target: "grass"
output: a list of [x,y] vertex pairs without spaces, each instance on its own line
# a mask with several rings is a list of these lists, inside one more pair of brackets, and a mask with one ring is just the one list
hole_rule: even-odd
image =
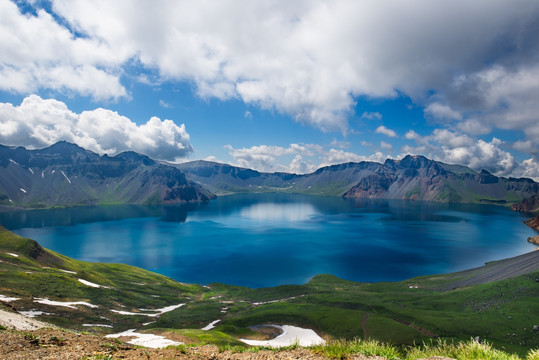
[[352,340],[335,340],[319,346],[312,347],[313,351],[332,359],[343,359],[350,355],[357,354],[362,354],[368,356],[381,356],[391,360],[396,359],[400,359],[402,355],[401,351],[395,346],[382,343],[376,340],[372,340],[364,341],[356,338]]
[[458,342],[456,343],[439,340],[440,341],[430,343],[417,347],[411,347],[407,349],[406,359],[409,360],[437,356],[442,356],[460,360],[472,360],[476,359],[493,360],[520,360],[519,356],[513,354],[509,354],[505,352],[494,348],[488,343],[479,343],[473,340],[470,340],[466,342]]
[[[97,328],[90,329],[95,333],[116,332],[131,328],[143,328],[153,331],[168,329],[196,343],[212,343],[231,348],[240,345],[235,339],[252,333],[250,326],[268,324],[288,324],[310,328],[330,339],[349,339],[354,345],[358,338],[367,338],[398,346],[403,346],[430,341],[431,337],[436,336],[446,340],[466,341],[477,336],[487,340],[492,348],[525,356],[538,344],[537,333],[532,330],[539,313],[539,289],[535,279],[539,277],[537,272],[500,281],[454,289],[450,284],[475,274],[470,272],[419,277],[400,282],[372,283],[358,283],[337,278],[331,275],[319,275],[306,284],[257,289],[219,284],[211,284],[209,289],[201,286],[181,284],[169,278],[135,267],[119,264],[100,264],[81,262],[41,248],[32,240],[22,238],[4,229],[0,229],[0,294],[22,298],[10,304],[20,309],[38,309],[57,315],[41,317],[59,326],[76,330],[90,330],[82,327],[83,323],[102,324],[105,316],[115,329]],[[110,309],[138,312],[142,309],[159,308],[180,303],[186,305],[159,317],[156,323],[144,327],[142,324],[156,319],[140,315],[129,316],[112,313]],[[80,305],[76,310],[66,308],[41,306],[31,300],[36,297],[45,297],[58,301],[87,301],[100,307],[93,309]],[[206,332],[197,330],[217,319],[221,320],[213,331]],[[80,278],[109,288],[93,288],[80,283]],[[10,256],[6,253],[18,253],[19,257]]]

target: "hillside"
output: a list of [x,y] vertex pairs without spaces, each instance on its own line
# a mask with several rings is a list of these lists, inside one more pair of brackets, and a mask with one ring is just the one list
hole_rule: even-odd
[[501,262],[489,263],[484,267],[459,273],[420,277],[393,283],[357,283],[326,275],[317,276],[305,285],[291,285],[256,289],[220,284],[186,285],[160,275],[127,265],[90,263],[73,260],[43,248],[33,240],[23,238],[0,228],[0,302],[10,309],[68,329],[89,331],[98,334],[117,333],[133,328],[138,333],[157,334],[194,344],[207,343],[223,346],[240,346],[239,338],[262,338],[269,335],[253,330],[252,326],[270,324],[288,324],[312,330],[327,340],[336,339],[370,338],[396,345],[409,345],[433,338],[467,340],[478,335],[498,348],[524,355],[531,349],[539,347],[536,332],[539,290],[536,281],[539,276],[539,251]]
[[0,145],[0,205],[15,207],[34,208],[47,207],[104,204],[162,204],[207,201],[215,196],[200,186],[186,179],[184,174],[178,169],[158,163],[145,156],[132,152],[124,152],[114,157],[100,156],[76,145],[65,142],[59,142],[47,148],[38,150],[27,150],[21,147],[15,148]]
[[530,197],[524,199],[520,202],[513,205],[512,205],[511,209],[515,211],[526,212],[539,212],[539,194],[537,194]]
[[176,165],[190,179],[218,194],[225,194],[243,192],[279,192],[339,196],[350,198],[377,198],[423,200],[445,202],[485,203],[502,204],[513,204],[539,193],[539,184],[530,179],[500,178],[485,171],[477,172],[464,166],[443,164],[420,156],[409,155],[400,160],[388,160],[383,164],[371,162],[349,163],[324,167],[311,174],[300,175],[283,173],[265,173],[218,163],[199,161]]

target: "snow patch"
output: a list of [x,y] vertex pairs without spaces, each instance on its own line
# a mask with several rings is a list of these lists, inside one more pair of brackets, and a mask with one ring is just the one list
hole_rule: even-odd
[[268,301],[264,302],[257,302],[251,303],[255,306],[257,306],[267,304],[276,303],[278,302],[292,300],[296,298],[297,297],[289,297],[289,298],[273,300]]
[[106,337],[110,338],[129,337],[135,338],[126,342],[135,345],[147,347],[152,348],[163,348],[169,346],[173,346],[182,344],[184,343],[174,341],[158,335],[150,334],[136,333],[134,328],[120,333],[107,335]]
[[82,324],[82,326],[87,327],[105,327],[110,328],[114,327],[112,325],[100,324]]
[[221,321],[220,319],[213,321],[206,326],[202,328],[200,329],[204,331],[205,331],[213,329],[217,323]]
[[32,169],[30,168],[28,169],[33,176],[34,174],[34,173]]
[[6,253],[6,254],[17,258],[18,256],[19,258],[19,255],[14,253],[8,253],[10,252]]
[[82,279],[78,279],[78,281],[85,285],[95,288],[109,288],[109,287],[101,285],[96,284],[86,280]]
[[240,341],[252,346],[286,347],[296,343],[301,346],[312,346],[325,343],[325,340],[321,338],[318,334],[312,330],[289,325],[278,326],[276,325],[270,325],[279,328],[284,332],[272,340],[263,341],[259,340],[240,339]]
[[27,193],[27,190],[23,189],[25,188],[20,188],[20,191],[24,192],[22,193]]
[[71,274],[77,274],[76,272],[62,269],[59,269],[60,271]]
[[63,302],[53,301],[46,298],[36,298],[35,302],[40,303],[45,305],[58,306],[68,307],[69,308],[76,309],[76,305],[81,305],[86,306],[92,308],[96,308],[99,306],[91,304],[87,302],[80,301],[76,302]]
[[[153,317],[157,317],[167,312],[169,312],[178,308],[185,305],[185,303],[174,305],[169,306],[159,309],[138,309],[143,312],[138,313],[126,311],[122,311],[116,310],[111,309],[110,311],[118,314],[125,315],[137,315]],[[153,313],[146,313],[148,312],[155,312]]]
[[41,174],[41,175],[44,180],[44,169]]
[[47,312],[36,310],[29,310],[27,311],[19,311],[19,313],[27,317],[33,318],[34,317],[42,315],[52,315],[52,314]]
[[13,160],[14,159],[9,159],[10,162],[16,165],[20,165],[20,164]]
[[64,176],[69,183],[70,185],[71,183],[71,181],[64,172],[65,171],[61,170],[62,175]]
[[13,297],[9,297],[4,295],[0,295],[0,301],[6,302],[10,302],[15,301],[21,299],[19,298]]

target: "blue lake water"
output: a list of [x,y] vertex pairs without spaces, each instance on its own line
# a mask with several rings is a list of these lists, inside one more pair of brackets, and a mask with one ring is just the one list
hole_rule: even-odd
[[158,207],[153,206],[104,206],[0,213],[0,224],[20,235],[36,239],[42,246],[83,261],[126,263],[161,273],[182,282],[205,284],[215,282],[256,287],[306,283],[313,275],[330,273],[345,279],[368,282],[401,280],[415,276],[449,272],[480,266],[486,262],[522,254],[536,248],[525,239],[537,233],[522,223],[527,217],[498,206],[459,204],[445,204],[391,200],[347,200],[342,198],[280,194],[251,194],[221,197],[206,204]]

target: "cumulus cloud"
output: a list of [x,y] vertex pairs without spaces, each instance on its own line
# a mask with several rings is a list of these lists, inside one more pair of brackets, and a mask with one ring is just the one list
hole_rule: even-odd
[[299,174],[310,173],[321,167],[326,166],[350,162],[373,161],[383,163],[389,156],[381,152],[377,152],[371,155],[367,156],[360,155],[340,149],[330,148],[314,144],[291,144],[287,147],[264,145],[253,146],[249,148],[241,148],[237,149],[230,145],[225,146],[229,153],[234,159],[234,165],[254,169],[265,172],[278,172],[276,171],[295,173]]
[[532,177],[539,180],[536,175],[533,175],[539,168],[534,168],[536,162],[531,161],[519,163],[511,153],[502,149],[503,142],[499,139],[494,137],[489,141],[472,138],[464,134],[444,129],[435,129],[433,133],[427,136],[421,136],[412,130],[408,131],[405,137],[416,142],[417,147],[407,145],[402,148],[403,153],[422,154],[430,158],[447,163],[465,165],[477,171],[484,169],[499,176],[513,176],[515,177],[526,176]]
[[20,14],[18,7],[12,2],[4,0],[0,2],[0,31],[3,35],[0,39],[0,90],[21,93],[30,93],[42,89],[50,89],[69,94],[75,93],[101,100],[116,99],[127,96],[126,88],[120,82],[121,69],[119,66],[126,58],[99,38],[76,38],[69,30],[58,23],[50,14],[43,10],[38,10],[36,16]]
[[43,99],[36,95],[30,95],[24,99],[18,107],[8,103],[0,103],[0,143],[8,145],[24,146],[30,148],[42,148],[61,140],[72,142],[80,146],[101,154],[107,153],[113,155],[123,151],[130,150],[145,154],[156,159],[173,161],[187,156],[193,151],[188,134],[183,124],[179,126],[170,120],[162,120],[154,116],[145,124],[137,125],[128,118],[113,111],[101,108],[90,111],[85,111],[79,114],[69,110],[66,104],[60,101],[52,99]]
[[382,125],[378,127],[377,127],[375,131],[377,133],[379,133],[393,138],[397,137],[397,135],[395,131],[386,127]]
[[[329,131],[347,131],[347,120],[353,111],[358,97],[389,98],[404,95],[427,107],[427,112],[454,121],[465,120],[467,111],[473,111],[478,119],[499,106],[497,100],[506,99],[507,108],[498,118],[509,117],[508,123],[497,120],[493,112],[489,124],[494,127],[523,129],[538,106],[525,100],[537,97],[538,47],[536,20],[539,14],[539,2],[531,0],[519,1],[518,5],[502,0],[459,0],[443,2],[422,1],[406,2],[390,0],[383,6],[373,1],[335,1],[329,2],[295,1],[249,2],[234,0],[215,3],[203,2],[144,2],[116,1],[52,0],[52,7],[57,18],[40,9],[36,16],[20,13],[15,4],[7,0],[0,0],[0,25],[3,36],[0,40],[0,82],[2,89],[24,93],[40,88],[75,92],[101,99],[128,96],[120,80],[133,62],[158,75],[158,81],[190,81],[200,97],[226,99],[237,98],[247,103],[289,114],[298,121]],[[517,95],[527,89],[531,91],[523,98]],[[427,98],[433,93],[437,94],[433,100]]]
[[462,115],[458,112],[450,108],[449,106],[438,103],[431,103],[424,109],[425,113],[435,118],[441,119],[458,120],[462,120]]

